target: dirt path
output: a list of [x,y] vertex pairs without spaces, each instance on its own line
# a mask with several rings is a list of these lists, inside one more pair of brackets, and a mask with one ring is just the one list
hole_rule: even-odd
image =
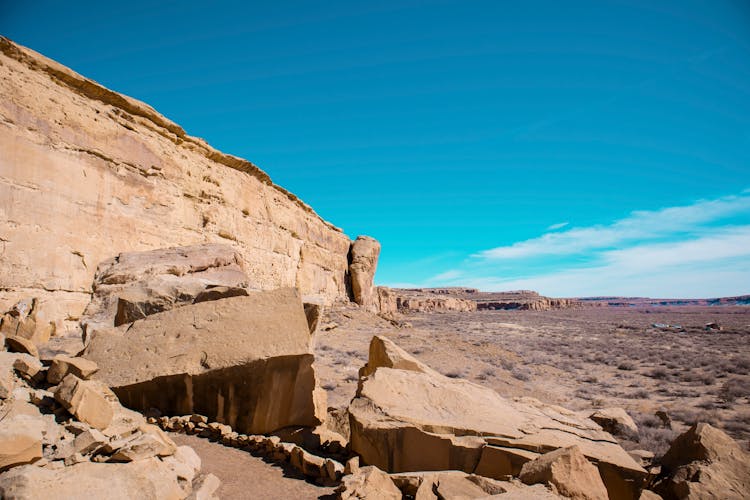
[[202,472],[212,473],[220,479],[222,484],[217,493],[218,498],[222,500],[252,499],[257,500],[291,498],[296,500],[333,498],[333,488],[324,488],[305,481],[303,477],[290,468],[272,464],[247,452],[221,445],[199,437],[180,434],[170,433],[170,437],[179,445],[187,445],[193,448],[202,459]]

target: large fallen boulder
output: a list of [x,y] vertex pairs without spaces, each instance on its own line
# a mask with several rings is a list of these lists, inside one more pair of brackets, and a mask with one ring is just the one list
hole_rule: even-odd
[[376,337],[371,344],[371,353],[365,373],[370,373],[361,379],[356,395],[350,405],[351,449],[362,457],[364,462],[390,472],[438,470],[457,470],[493,478],[519,475],[524,464],[550,451],[575,445],[598,469],[611,499],[637,498],[647,474],[618,444],[616,440],[592,421],[581,417],[570,411],[527,398],[511,401],[486,388],[461,380],[452,379],[435,373],[384,337]]
[[228,245],[214,244],[204,244],[191,246],[167,248],[141,252],[125,252],[98,265],[93,284],[94,294],[81,319],[88,332],[101,328],[116,326],[134,321],[182,305],[219,299],[234,296],[247,295],[248,278],[240,265],[241,259],[237,251]]
[[717,498],[736,500],[750,498],[750,453],[745,452],[730,436],[706,423],[697,423],[684,433],[677,437],[661,461],[663,476],[655,490],[666,498],[692,499]]
[[250,295],[188,305],[153,315],[129,325],[96,332],[83,356],[97,363],[101,369],[91,378],[102,381],[111,387],[125,406],[143,411],[157,407],[163,414],[176,415],[196,413],[208,416],[212,420],[228,424],[239,432],[257,434],[268,433],[287,426],[317,426],[324,420],[326,409],[324,392],[316,386],[308,325],[299,295],[295,289],[281,289],[254,293]]

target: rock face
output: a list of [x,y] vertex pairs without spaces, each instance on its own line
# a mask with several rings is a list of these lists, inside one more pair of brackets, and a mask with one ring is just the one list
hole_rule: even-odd
[[374,277],[381,248],[379,243],[373,238],[366,236],[360,236],[352,243],[349,256],[350,262],[349,269],[350,273],[352,297],[355,303],[374,309],[376,306],[376,298],[374,284]]
[[733,500],[750,498],[750,454],[745,451],[728,435],[706,423],[698,423],[676,439],[661,461],[664,477],[655,490],[666,498],[692,499],[719,498]]
[[248,277],[241,266],[241,258],[238,252],[229,245],[219,244],[206,244],[184,247],[177,247],[141,252],[122,253],[99,264],[95,276],[93,286],[94,294],[91,302],[86,308],[82,320],[88,332],[98,328],[106,328],[132,322],[158,312],[162,312],[182,305],[234,296],[247,295]]
[[298,287],[302,294],[320,297],[327,302],[347,298],[346,281],[350,238],[318,216],[296,196],[273,184],[267,175],[250,162],[216,151],[203,140],[187,135],[183,129],[143,103],[110,90],[33,51],[0,37],[0,172],[0,242],[4,254],[0,264],[3,288],[0,292],[0,311],[8,310],[21,299],[37,297],[36,324],[54,324],[58,334],[74,329],[91,296],[90,287],[97,263],[117,253],[205,243],[224,243],[235,249],[253,288]]
[[637,498],[647,473],[617,443],[611,435],[600,430],[598,425],[562,408],[546,405],[530,398],[509,401],[491,390],[465,381],[452,379],[435,373],[387,339],[377,336],[371,345],[371,355],[356,395],[349,406],[352,450],[360,455],[364,462],[390,472],[429,470],[458,470],[493,478],[519,474],[523,465],[550,451],[576,445],[587,459],[596,465],[611,499]]
[[419,312],[446,312],[450,311],[461,312],[472,312],[477,310],[477,304],[475,301],[448,296],[424,293],[420,291],[392,289],[385,287],[377,287],[378,311],[384,314]]
[[152,315],[122,327],[96,332],[83,356],[97,363],[101,369],[91,378],[104,382],[113,389],[125,406],[145,410],[158,407],[164,414],[175,415],[197,413],[230,425],[241,433],[263,434],[288,426],[316,426],[323,421],[326,409],[324,392],[317,388],[310,345],[309,329],[299,294],[293,289],[281,289],[273,291],[253,292],[248,295],[188,305]]

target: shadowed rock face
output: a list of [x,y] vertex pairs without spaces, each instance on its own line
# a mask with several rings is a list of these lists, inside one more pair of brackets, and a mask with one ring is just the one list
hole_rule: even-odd
[[201,413],[214,420],[232,425],[238,432],[265,433],[290,425],[313,426],[322,422],[326,410],[325,395],[316,385],[308,324],[298,293],[293,289],[281,289],[184,306],[149,316],[132,324],[95,333],[83,356],[100,364],[100,371],[93,377],[111,386],[126,406],[143,410],[154,407],[168,414]]
[[507,475],[518,475],[523,465],[544,453],[569,446],[578,446],[585,457],[597,466],[611,498],[636,498],[647,473],[618,445],[614,438],[593,422],[562,408],[544,404],[528,397],[511,402],[491,390],[465,381],[451,379],[432,371],[387,339],[377,336],[373,341],[369,360],[355,398],[350,405],[351,447],[365,462],[391,472],[452,469],[497,478]]

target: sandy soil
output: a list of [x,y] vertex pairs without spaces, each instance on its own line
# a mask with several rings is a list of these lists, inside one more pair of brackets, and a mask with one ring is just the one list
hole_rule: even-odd
[[323,499],[334,498],[332,487],[324,488],[308,482],[291,468],[272,464],[247,452],[222,445],[199,437],[182,434],[170,433],[170,437],[179,445],[187,445],[193,448],[202,459],[202,472],[215,474],[221,481],[221,486],[217,492],[217,497],[226,500],[252,499],[257,500],[274,500],[283,498],[296,499]]
[[[585,412],[594,408],[620,406],[629,411],[642,429],[640,442],[622,442],[626,448],[645,447],[658,453],[665,451],[668,442],[687,425],[699,420],[718,425],[737,439],[748,440],[750,434],[750,307],[598,308],[549,311],[483,311],[472,313],[428,313],[403,316],[412,327],[398,328],[387,321],[351,306],[343,306],[328,311],[316,335],[316,357],[322,384],[329,393],[329,406],[346,406],[355,393],[358,369],[366,362],[369,340],[376,334],[384,335],[447,376],[464,378],[492,388],[507,396],[525,395]],[[673,419],[673,430],[666,429],[654,415],[657,410],[665,410]],[[685,332],[663,331],[651,326],[655,323],[680,324]],[[714,321],[724,328],[719,332],[707,332],[703,326]]]

